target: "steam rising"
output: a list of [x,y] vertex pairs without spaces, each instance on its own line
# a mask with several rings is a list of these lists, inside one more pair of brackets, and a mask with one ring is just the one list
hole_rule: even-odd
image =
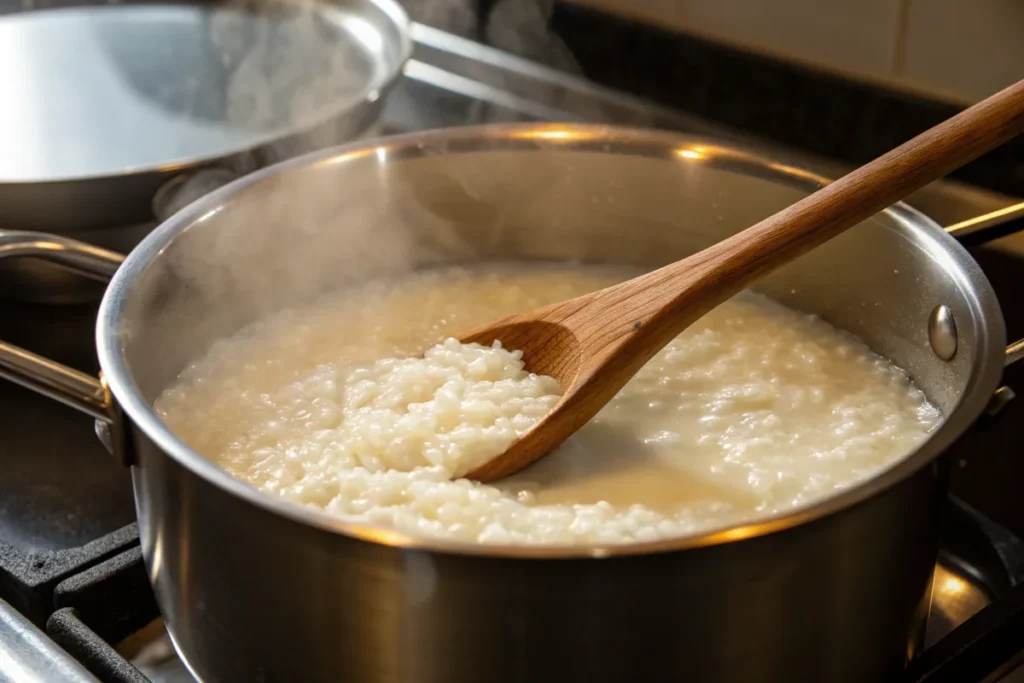
[[[168,31],[174,38],[163,38],[158,50],[160,64],[181,64],[154,74],[149,64],[134,65],[130,54],[112,54],[122,75],[149,105],[189,123],[194,129],[214,132],[252,151],[227,163],[239,174],[301,153],[346,142],[365,133],[375,121],[385,89],[400,75],[403,27],[370,1],[335,4],[321,0],[230,0],[166,15],[149,30],[154,35],[137,41],[156,40]],[[104,43],[118,46],[118,32],[111,29]]]
[[500,50],[570,73],[580,73],[578,64],[564,43],[548,29],[548,24],[555,0],[496,0],[486,17],[478,16],[475,9],[481,4],[474,0],[406,0],[403,4],[413,20],[458,35],[474,39],[480,37],[478,27],[485,24],[484,42]]
[[492,12],[488,25],[487,38],[490,44],[498,48],[570,73],[580,73],[580,67],[563,41],[548,30],[548,24],[555,0],[499,0]]
[[[476,36],[478,23],[478,18],[476,8],[477,0],[404,0],[403,6],[413,21],[435,27],[463,37],[472,38]],[[524,0],[524,2],[532,2],[536,0]]]
[[[482,174],[473,159],[435,156],[392,164],[386,146],[343,158],[297,168],[234,193],[220,208],[196,222],[167,249],[130,297],[126,346],[144,355],[130,360],[143,393],[152,399],[183,367],[214,340],[282,308],[308,303],[320,293],[373,278],[443,263],[477,260],[512,249],[527,258],[536,247],[522,239],[524,225],[538,212],[553,221],[549,207],[567,195],[577,204],[590,197],[573,197],[571,170],[561,161],[538,167],[528,178],[521,175],[521,156],[489,155],[489,173]],[[237,2],[216,11],[209,25],[209,37],[226,69],[224,112],[231,125],[260,130],[303,127],[320,120],[340,96],[353,93],[366,78],[372,37],[362,33],[359,18],[309,0]],[[488,29],[493,43],[541,57],[560,54],[564,48],[545,29],[550,6],[542,0],[504,0],[496,6]],[[413,17],[463,34],[472,30],[471,0],[428,0],[408,2]],[[305,149],[333,145],[358,133],[329,127],[319,137],[303,135]],[[503,195],[513,186],[537,205],[525,207],[511,221]],[[279,159],[303,151],[291,141],[273,147]],[[559,228],[553,226],[541,251],[558,246]],[[563,251],[579,252],[578,244]]]
[[303,129],[326,118],[343,103],[357,95],[371,80],[379,80],[383,75],[364,49],[352,40],[346,40],[310,4],[310,10],[283,15],[275,13],[249,15],[233,12],[218,12],[211,21],[211,38],[219,48],[224,63],[232,67],[226,90],[226,117],[234,125],[260,130]]

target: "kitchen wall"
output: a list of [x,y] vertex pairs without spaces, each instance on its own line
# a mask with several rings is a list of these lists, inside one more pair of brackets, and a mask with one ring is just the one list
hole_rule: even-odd
[[872,80],[957,103],[974,102],[1024,76],[1024,0],[562,0],[632,17],[782,58],[807,63],[865,80]]

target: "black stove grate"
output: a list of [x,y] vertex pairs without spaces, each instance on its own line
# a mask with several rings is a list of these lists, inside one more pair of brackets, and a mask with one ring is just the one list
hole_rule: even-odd
[[103,683],[152,683],[149,679],[83,622],[74,608],[67,607],[58,610],[52,614],[47,622],[47,632],[54,641],[81,663]]

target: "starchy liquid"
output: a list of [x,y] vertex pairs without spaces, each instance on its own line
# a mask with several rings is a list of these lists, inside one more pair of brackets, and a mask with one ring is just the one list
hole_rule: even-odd
[[156,408],[169,427],[197,451],[259,490],[357,522],[388,526],[410,534],[479,542],[548,545],[629,543],[699,533],[806,505],[869,478],[913,451],[941,421],[941,415],[902,371],[851,335],[748,291],[719,306],[668,345],[590,422],[553,453],[514,476],[488,486],[457,477],[505,447],[553,406],[560,392],[556,381],[526,373],[515,350],[461,345],[448,338],[496,318],[593,291],[637,274],[629,271],[597,267],[505,264],[429,271],[333,293],[309,307],[278,313],[216,344],[157,399]]

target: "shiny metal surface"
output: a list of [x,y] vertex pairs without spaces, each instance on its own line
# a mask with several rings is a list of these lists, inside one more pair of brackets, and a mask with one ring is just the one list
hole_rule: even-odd
[[[925,642],[927,647],[934,645],[993,601],[982,582],[970,572],[974,567],[964,568],[946,558],[941,557],[935,567],[932,582],[933,588]],[[162,620],[156,620],[115,646],[117,651],[142,672],[151,683],[195,683],[196,679],[184,665],[169,638]]]
[[1019,340],[1008,347],[1006,355],[1006,364],[1009,365],[1017,362],[1024,358],[1024,340]]
[[984,411],[987,416],[994,417],[1000,413],[1008,404],[1016,398],[1015,392],[1009,386],[1002,386],[995,391]]
[[946,231],[956,237],[961,238],[983,232],[989,229],[1003,224],[1011,220],[1024,218],[1024,202],[1016,204],[946,226]]
[[[683,257],[755,222],[820,186],[826,179],[751,151],[665,133],[600,126],[531,125],[434,131],[311,155],[246,177],[188,206],[143,241],[114,276],[101,308],[96,335],[101,366],[117,401],[135,426],[132,474],[146,565],[171,634],[190,667],[206,682],[249,680],[476,682],[483,673],[490,681],[674,679],[783,682],[884,680],[921,648],[937,544],[937,511],[945,492],[946,468],[938,456],[984,409],[1004,367],[1005,335],[997,301],[980,269],[954,239],[912,208],[895,206],[765,279],[760,289],[786,304],[815,313],[857,335],[907,369],[948,418],[919,451],[863,485],[792,514],[713,533],[627,547],[491,547],[416,539],[387,529],[352,524],[257,493],[189,449],[160,423],[149,404],[183,366],[214,340],[259,317],[353,281],[445,263],[507,258],[617,262],[653,267]],[[949,363],[936,357],[927,338],[927,310],[947,304],[959,323],[959,350]]]
[[30,256],[51,262],[75,273],[102,282],[107,282],[120,266],[124,258],[121,254],[99,247],[54,235],[39,233],[34,234],[17,231],[1,231],[0,236],[0,259]]
[[[73,407],[97,419],[111,421],[112,403],[105,388],[97,378],[0,340],[0,376]],[[12,231],[0,231],[0,259],[28,256],[44,260],[77,274],[102,282],[108,281],[123,261],[123,256],[112,251],[53,235]]]
[[4,342],[0,342],[0,376],[75,408],[97,419],[108,420],[110,404],[104,388],[95,377],[54,362]]
[[958,339],[956,323],[951,310],[946,306],[941,304],[932,310],[928,320],[928,335],[931,346],[936,355],[943,360],[951,360],[956,353]]
[[5,104],[0,113],[0,183],[57,182],[181,167],[234,155],[324,124],[365,101],[377,99],[404,59],[409,47],[396,42],[395,24],[383,20],[399,14],[387,1],[345,0],[301,6],[270,2],[250,4],[173,2],[83,5],[14,14],[0,18],[0,90]]
[[[82,0],[58,0],[37,11],[30,2],[0,15],[0,178],[0,197],[5,229],[35,230],[71,236],[110,249],[129,250],[172,209],[195,199],[212,174],[234,178],[280,160],[354,139],[373,125],[412,48],[407,17],[395,0],[336,0],[296,4],[283,0],[248,2],[221,0],[97,4]],[[7,297],[50,303],[72,303],[97,299],[102,292],[33,259],[18,259],[0,268],[0,291]]]
[[6,603],[0,599],[0,683],[101,683],[97,679],[35,626]]

